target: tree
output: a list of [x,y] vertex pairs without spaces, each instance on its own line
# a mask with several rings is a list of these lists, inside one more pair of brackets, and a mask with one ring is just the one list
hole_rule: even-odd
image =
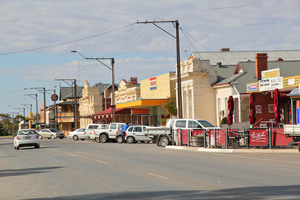
[[4,136],[7,135],[13,135],[13,129],[15,133],[18,129],[19,123],[20,118],[22,120],[24,120],[24,117],[22,115],[18,115],[13,118],[11,118],[10,114],[0,113],[0,135]]
[[176,116],[177,114],[176,99],[175,97],[171,97],[173,98],[169,98],[169,100],[162,104],[162,107],[165,111],[165,116],[169,115]]

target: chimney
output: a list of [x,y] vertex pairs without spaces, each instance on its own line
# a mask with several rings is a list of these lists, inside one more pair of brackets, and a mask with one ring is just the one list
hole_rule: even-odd
[[230,48],[222,48],[218,50],[221,52],[229,52],[230,50]]
[[267,59],[268,59],[267,53],[256,53],[255,60],[256,58],[256,78],[260,80],[261,80],[261,71],[264,71],[268,69],[268,63]]

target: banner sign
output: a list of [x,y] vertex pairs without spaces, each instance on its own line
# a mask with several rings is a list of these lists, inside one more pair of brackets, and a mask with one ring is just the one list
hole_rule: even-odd
[[150,115],[150,109],[131,109],[131,115]]
[[264,79],[279,77],[280,77],[280,72],[279,68],[277,68],[275,69],[262,71],[261,74],[261,78]]
[[266,91],[278,89],[282,89],[283,87],[283,77],[273,77],[275,78],[270,78],[264,79],[259,81],[259,91]]
[[152,77],[151,79],[150,77],[150,90],[152,90],[157,89],[156,84],[156,77]]
[[249,145],[252,146],[267,146],[268,144],[268,129],[250,129],[249,132]]

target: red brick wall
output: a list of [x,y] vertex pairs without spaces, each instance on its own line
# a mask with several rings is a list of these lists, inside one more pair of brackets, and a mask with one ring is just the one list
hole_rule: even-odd
[[260,121],[258,120],[264,121],[268,121],[275,118],[275,114],[273,113],[269,113],[269,108],[268,104],[274,104],[274,100],[275,99],[271,98],[271,92],[267,92],[269,93],[265,95],[261,93],[255,93],[255,105],[261,105],[262,107],[262,112],[261,114],[257,113],[255,114],[256,118],[256,122]]

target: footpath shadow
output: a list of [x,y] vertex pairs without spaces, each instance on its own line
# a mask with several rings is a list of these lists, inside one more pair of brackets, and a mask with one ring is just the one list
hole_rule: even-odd
[[87,200],[102,199],[108,200],[123,199],[138,199],[142,200],[147,199],[152,200],[175,200],[179,199],[190,200],[206,199],[213,200],[219,199],[223,200],[232,199],[287,199],[300,199],[300,185],[293,185],[289,186],[276,186],[254,187],[238,188],[221,190],[203,191],[192,190],[190,191],[164,191],[142,192],[135,192],[113,193],[104,193],[90,194],[84,195],[64,196],[49,198],[35,198],[40,199],[56,200],[60,199],[64,200],[73,199],[83,199]]
[[62,168],[64,168],[59,166],[57,167],[48,167],[34,168],[18,169],[14,169],[0,170],[0,179],[1,177],[14,176],[19,176],[32,174],[43,173],[47,173],[52,171],[56,169]]

